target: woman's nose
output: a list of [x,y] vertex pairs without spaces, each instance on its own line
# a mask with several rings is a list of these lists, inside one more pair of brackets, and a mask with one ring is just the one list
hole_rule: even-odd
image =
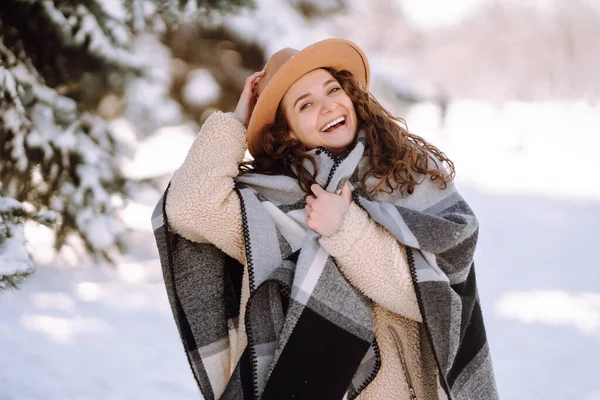
[[335,103],[332,99],[328,98],[324,98],[321,105],[321,113],[326,114],[330,113],[331,112],[335,109]]

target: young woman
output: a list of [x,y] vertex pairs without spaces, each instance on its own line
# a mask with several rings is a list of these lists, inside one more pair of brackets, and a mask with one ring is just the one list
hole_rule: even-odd
[[[453,187],[454,167],[440,150],[407,131],[402,120],[391,115],[368,93],[369,67],[365,54],[356,44],[342,39],[328,39],[298,51],[286,48],[274,54],[263,70],[248,77],[235,113],[215,113],[207,119],[181,167],[177,170],[153,220],[171,306],[197,381],[206,399],[495,399],[497,394],[475,283],[473,257],[479,228],[474,214]],[[254,159],[243,161],[247,148]]]

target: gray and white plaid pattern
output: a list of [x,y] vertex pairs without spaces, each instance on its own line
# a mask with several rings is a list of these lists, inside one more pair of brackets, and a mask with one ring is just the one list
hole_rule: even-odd
[[[251,300],[248,307],[253,340],[251,345],[256,346],[258,392],[262,393],[263,387],[276,363],[304,308],[308,307],[335,325],[368,342],[374,342],[373,316],[369,299],[348,283],[339,271],[333,260],[318,242],[320,235],[309,229],[305,223],[306,213],[304,209],[306,195],[300,188],[295,178],[284,176],[269,176],[258,174],[245,174],[237,178],[239,191],[246,213],[249,240],[246,244],[248,257],[252,260],[254,276],[251,280]],[[316,181],[327,190],[335,191],[340,182],[354,171],[351,161],[360,158],[348,157],[338,168],[326,188],[330,172],[334,164],[332,159],[321,151],[313,150],[314,155],[318,160],[319,168]],[[280,310],[278,297],[272,285],[261,294],[255,292],[264,282],[276,281],[291,289],[289,307],[285,316],[275,314],[275,310]],[[353,393],[354,389],[365,383],[375,368],[375,348],[371,347],[356,373],[349,391]],[[360,154],[364,149],[361,141],[351,154]],[[287,260],[295,251],[300,251],[296,262]],[[270,316],[265,318],[264,310],[271,310]],[[269,307],[267,298],[277,303]]]

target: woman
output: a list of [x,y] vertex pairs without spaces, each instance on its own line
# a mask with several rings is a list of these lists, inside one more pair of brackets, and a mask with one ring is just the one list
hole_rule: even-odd
[[[359,46],[343,39],[328,39],[298,51],[288,48],[275,53],[262,71],[249,76],[234,114],[215,113],[206,120],[183,165],[175,172],[168,191],[153,217],[169,297],[192,369],[205,398],[224,399],[397,399],[498,398],[476,290],[473,261],[478,225],[472,211],[452,186],[453,166],[443,153],[417,136],[411,134],[368,93],[369,65]],[[254,160],[242,161],[247,147]]]

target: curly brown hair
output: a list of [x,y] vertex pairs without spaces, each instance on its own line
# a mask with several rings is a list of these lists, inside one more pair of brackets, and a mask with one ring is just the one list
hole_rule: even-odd
[[[391,193],[398,189],[401,196],[412,194],[416,185],[420,184],[428,177],[433,182],[437,182],[440,189],[445,189],[448,183],[454,179],[455,173],[454,165],[443,152],[417,135],[409,133],[405,120],[394,116],[388,111],[346,70],[337,71],[331,68],[324,68],[336,79],[353,102],[358,120],[358,130],[364,130],[367,144],[365,153],[369,158],[369,169],[362,178],[361,192],[371,198],[381,191]],[[264,139],[262,143],[263,155],[239,165],[240,173],[252,172],[266,174],[283,174],[296,177],[302,190],[310,194],[310,186],[314,183],[317,172],[316,162],[302,143],[290,136],[287,120],[280,104],[277,111],[274,123],[266,126],[260,133]],[[367,189],[366,181],[370,176],[380,180],[371,190]],[[310,173],[303,165],[304,160],[311,161],[314,173]],[[447,170],[439,165],[444,163],[447,165]],[[430,159],[435,167],[431,168]]]

